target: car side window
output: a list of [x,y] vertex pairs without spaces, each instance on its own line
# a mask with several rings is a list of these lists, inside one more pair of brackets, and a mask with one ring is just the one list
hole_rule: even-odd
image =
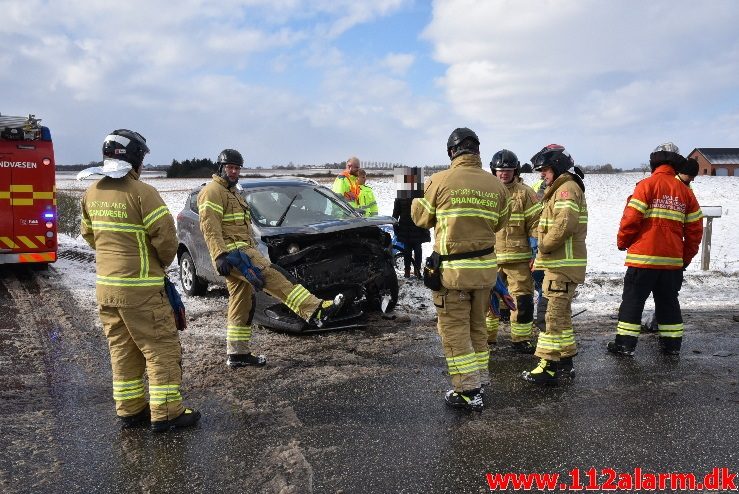
[[198,194],[196,193],[192,193],[189,198],[189,206],[190,210],[196,214],[198,214],[198,209],[197,198]]

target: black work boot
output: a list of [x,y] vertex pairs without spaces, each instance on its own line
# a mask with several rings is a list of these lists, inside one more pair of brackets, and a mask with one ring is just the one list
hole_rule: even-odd
[[200,412],[187,408],[186,408],[182,414],[175,419],[162,421],[151,421],[151,430],[154,432],[164,432],[179,428],[191,427],[197,424],[201,416]]
[[575,372],[573,364],[573,357],[562,357],[559,362],[559,377],[567,379],[575,379]]
[[133,415],[127,416],[119,416],[120,424],[122,429],[127,429],[150,424],[150,409],[148,403],[142,410],[137,413]]
[[659,340],[659,345],[661,350],[663,354],[675,356],[680,354],[682,338],[660,337]]
[[483,393],[480,387],[470,390],[461,392],[457,392],[454,390],[448,390],[445,395],[445,401],[447,405],[453,408],[458,408],[473,411],[480,412],[484,409],[483,398]]
[[262,355],[254,355],[250,353],[244,354],[229,354],[227,360],[227,365],[232,368],[236,368],[250,366],[254,366],[261,367],[266,365],[267,361],[266,356]]
[[341,294],[336,295],[333,300],[323,300],[310,320],[318,327],[322,327],[327,322],[337,315],[343,306],[345,299],[344,295],[340,293]]
[[524,371],[520,376],[525,380],[533,384],[548,386],[556,386],[558,383],[558,362],[548,360],[541,358],[536,368],[530,371]]
[[633,357],[635,349],[638,339],[632,336],[616,335],[615,341],[607,343],[607,351],[617,355]]
[[510,348],[517,353],[522,354],[532,354],[535,352],[535,348],[530,341],[526,340],[527,341],[513,342],[512,343]]

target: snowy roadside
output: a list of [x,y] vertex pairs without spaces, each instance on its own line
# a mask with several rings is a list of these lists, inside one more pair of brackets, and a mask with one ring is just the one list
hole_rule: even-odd
[[[626,173],[615,175],[590,175],[586,177],[586,194],[589,209],[588,248],[588,271],[586,281],[578,290],[578,295],[573,304],[573,313],[588,309],[580,318],[602,320],[605,326],[611,326],[610,316],[617,312],[621,296],[625,253],[615,250],[615,238],[626,197],[632,192],[635,183],[645,176],[641,173]],[[739,210],[739,177],[698,177],[694,184],[695,191],[701,205],[723,205],[723,217],[714,220],[710,271],[700,271],[700,252],[687,271],[680,298],[684,310],[708,310],[718,308],[732,308],[739,313],[739,229],[734,218]],[[94,310],[94,264],[75,260],[63,252],[84,252],[89,259],[92,252],[81,238],[74,239],[60,235],[60,259],[53,268],[61,274],[62,281],[86,309]],[[429,292],[418,280],[405,281],[399,272],[401,284],[397,311],[422,320],[431,320],[435,315]],[[188,312],[193,317],[213,317],[213,328],[221,328],[226,307],[225,290],[212,290],[207,297],[184,297]],[[194,187],[203,183],[205,179],[152,179],[147,181],[156,187],[174,216],[182,209],[189,191]],[[395,196],[395,186],[391,179],[385,178],[374,181],[369,182],[374,188],[381,214],[390,214]],[[89,181],[58,180],[59,190],[82,190],[89,185]],[[179,283],[178,267],[174,264],[167,269],[171,279]],[[524,178],[527,183],[532,183],[539,176],[527,173]],[[650,297],[645,310],[646,314],[654,308]],[[425,243],[424,256],[430,253],[432,244]],[[330,185],[329,178],[318,181]],[[220,329],[213,329],[221,338]]]

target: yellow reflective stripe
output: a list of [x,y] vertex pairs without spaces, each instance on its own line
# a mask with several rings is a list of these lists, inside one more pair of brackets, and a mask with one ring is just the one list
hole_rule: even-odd
[[560,336],[551,334],[544,332],[539,333],[537,344],[537,348],[548,350],[559,351],[561,347],[560,340]]
[[247,217],[246,213],[241,212],[243,213],[236,213],[228,214],[223,216],[223,222],[227,222],[246,221]]
[[182,401],[182,397],[179,390],[180,385],[176,384],[166,385],[157,385],[149,384],[150,404],[161,404]]
[[33,205],[33,198],[15,198],[11,199],[11,205],[22,206],[28,206]]
[[588,217],[587,212],[585,215],[581,214],[578,219],[578,223],[583,224],[587,224],[588,222]]
[[250,341],[252,334],[252,326],[243,326],[227,325],[227,341]]
[[496,332],[499,328],[499,321],[498,317],[486,317],[486,327],[488,331],[488,333],[492,333]]
[[542,210],[543,207],[542,207],[541,203],[537,203],[527,209],[524,213],[524,217],[528,218],[535,215]]
[[639,336],[641,329],[641,324],[636,324],[618,321],[616,331],[616,335],[633,336]]
[[573,254],[573,240],[572,235],[565,240],[565,253],[566,259],[573,259],[574,255]]
[[475,353],[471,353],[465,355],[454,357],[446,357],[449,375],[465,374],[478,371],[478,367],[477,358]]
[[117,222],[99,221],[96,220],[91,222],[92,228],[98,230],[112,231],[131,232],[144,232],[144,226],[140,224],[122,223]]
[[645,203],[637,199],[633,198],[631,198],[628,203],[627,206],[637,210],[638,211],[642,213],[644,213],[648,207],[649,206]]
[[703,217],[702,211],[703,210],[699,209],[697,211],[687,214],[684,221],[685,223],[689,223],[701,220]]
[[421,205],[428,213],[432,215],[436,214],[436,208],[435,208],[431,205],[429,201],[424,198],[419,198],[418,201]]
[[535,268],[549,268],[572,267],[578,267],[587,265],[587,259],[577,258],[571,259],[565,259],[549,260],[537,259],[535,262]]
[[154,222],[161,218],[165,216],[169,213],[168,207],[164,205],[157,208],[147,215],[143,220],[144,227],[148,230]]
[[626,262],[648,265],[674,266],[678,266],[682,267],[683,263],[683,259],[681,258],[666,257],[642,255],[641,254],[627,253]]
[[530,251],[519,253],[496,253],[497,259],[498,264],[500,264],[518,261],[527,261],[531,259],[532,255],[531,249]]
[[96,282],[97,284],[109,286],[162,286],[164,282],[164,276],[157,277],[135,278],[113,277],[97,275]]
[[685,214],[678,211],[660,208],[651,208],[646,210],[644,214],[644,218],[660,218],[672,220],[677,221],[683,223],[685,219]]
[[555,223],[555,219],[551,218],[540,218],[539,223],[540,226],[546,227],[550,227],[554,225]]
[[0,237],[0,241],[1,241],[8,247],[14,249],[19,247],[11,238],[7,237]]
[[148,254],[148,249],[146,243],[146,234],[143,232],[137,232],[136,235],[137,239],[140,262],[140,269],[139,278],[147,278],[148,276],[149,265]]
[[453,208],[442,210],[437,212],[437,217],[441,218],[458,217],[478,217],[495,220],[499,219],[499,215],[497,212],[476,208]]
[[684,330],[684,326],[682,322],[677,324],[658,324],[658,329],[660,337],[674,337],[678,338],[683,336]]
[[92,226],[92,222],[89,220],[83,217],[82,222],[86,227],[90,227]]
[[468,259],[449,261],[443,261],[441,265],[442,269],[486,269],[488,268],[497,269],[497,261],[494,257],[493,259]]
[[519,221],[523,221],[525,217],[524,213],[511,213],[509,217],[509,220]]
[[230,251],[233,250],[237,249],[241,247],[248,247],[249,245],[248,243],[241,241],[237,241],[230,243],[226,244],[226,249]]
[[478,370],[483,371],[487,371],[490,357],[489,351],[484,351],[482,352],[478,352],[475,354],[476,356]]
[[48,200],[53,199],[53,192],[33,192],[33,199],[46,199]]
[[571,200],[557,200],[554,205],[554,209],[563,209],[568,208],[574,211],[579,213],[580,209],[578,205],[575,201]]
[[33,192],[33,185],[29,185],[11,184],[10,187],[10,192]]
[[511,205],[511,201],[510,197],[509,197],[504,208],[500,211],[499,215],[502,216],[506,216],[508,213],[510,209]]
[[560,337],[560,347],[564,347],[576,344],[575,343],[575,337],[573,329],[566,329],[562,331]]
[[203,203],[199,205],[198,209],[200,214],[201,213],[206,209],[210,209],[214,211],[220,215],[221,216],[223,216],[223,207],[217,204],[210,201],[204,201]]
[[122,401],[144,397],[144,385],[142,377],[134,380],[122,381],[113,381],[113,396],[115,401]]
[[17,236],[16,238],[19,240],[28,247],[31,248],[35,248],[37,247],[35,243],[33,243],[30,239],[25,236]]
[[532,322],[524,323],[510,322],[510,328],[511,334],[521,337],[529,337],[532,333]]
[[9,199],[10,197],[10,192],[8,191],[0,191],[0,199]]
[[447,218],[439,218],[437,224],[439,227],[439,236],[441,237],[440,244],[440,254],[444,255],[448,253],[447,241],[448,235],[448,222]]
[[306,288],[301,285],[296,285],[288,295],[284,303],[295,313],[299,313],[299,308],[302,303],[310,296],[310,292]]

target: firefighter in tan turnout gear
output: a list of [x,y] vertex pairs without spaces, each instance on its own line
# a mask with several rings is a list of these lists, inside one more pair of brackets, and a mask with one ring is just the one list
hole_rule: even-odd
[[[540,171],[547,185],[538,229],[538,252],[534,268],[544,270],[543,295],[548,301],[545,317],[545,330],[539,334],[535,355],[540,357],[539,365],[531,371],[523,372],[522,377],[529,382],[541,385],[557,385],[559,377],[574,378],[573,357],[578,353],[573,329],[571,305],[577,285],[584,282],[587,262],[586,241],[588,214],[584,191],[583,174],[564,147],[552,143],[531,158],[535,170]],[[574,173],[567,171],[574,167]]]
[[[113,396],[123,429],[150,423],[154,432],[195,425],[201,414],[183,406],[180,388],[182,375],[181,364],[181,348],[172,309],[164,289],[165,268],[175,259],[178,243],[173,218],[158,192],[151,186],[138,180],[144,157],[149,151],[144,138],[138,133],[122,129],[108,135],[103,144],[104,165],[79,172],[78,180],[93,175],[105,175],[86,190],[82,199],[82,236],[96,252],[96,294],[100,317],[110,350],[113,382]],[[144,377],[146,372],[149,385],[149,401],[146,400]]]
[[452,161],[449,169],[435,174],[430,178],[423,197],[413,200],[411,210],[412,219],[418,227],[435,229],[434,252],[440,255],[442,289],[433,292],[433,301],[437,311],[439,331],[453,388],[446,393],[445,400],[449,406],[478,411],[483,409],[483,386],[489,382],[489,355],[485,317],[489,302],[490,291],[496,280],[497,266],[494,250],[495,235],[507,222],[509,214],[509,193],[500,180],[483,170],[479,152],[479,140],[475,133],[466,127],[453,130],[448,140],[447,153]]
[[[535,353],[532,341],[533,312],[534,308],[533,301],[534,286],[531,271],[533,249],[536,244],[536,237],[541,205],[534,190],[524,184],[520,176],[520,162],[514,152],[504,149],[495,153],[490,164],[491,170],[505,185],[511,195],[510,217],[506,227],[496,234],[496,254],[498,266],[498,273],[506,284],[516,304],[516,309],[511,311],[510,326],[512,349],[517,352],[527,354]],[[500,320],[493,312],[489,312],[486,318],[486,325],[488,329],[488,342],[495,345]]]
[[[240,170],[244,163],[241,153],[232,149],[224,149],[218,157],[219,171],[198,195],[198,206],[200,227],[217,271],[220,275],[225,276],[229,297],[227,320],[227,363],[228,367],[262,366],[266,364],[266,357],[262,355],[253,355],[250,350],[253,310],[252,296],[254,288],[261,289],[282,301],[290,309],[308,322],[321,326],[337,314],[344,302],[344,297],[341,293],[332,300],[319,300],[300,284],[293,284],[256,249],[252,238],[250,213],[247,203],[237,187]],[[230,253],[236,254],[253,266],[250,280],[234,263]]]

